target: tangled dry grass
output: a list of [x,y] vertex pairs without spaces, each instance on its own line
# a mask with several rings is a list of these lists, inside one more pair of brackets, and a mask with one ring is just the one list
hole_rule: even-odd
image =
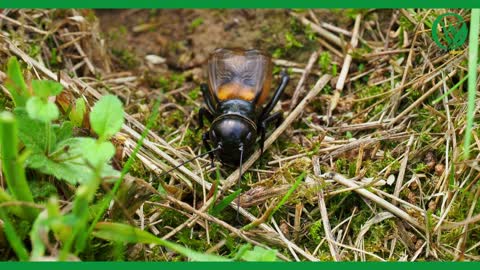
[[[241,18],[232,27],[247,28],[251,26],[243,16],[264,16],[267,24],[282,20],[288,27],[282,32],[261,32],[255,39],[266,39],[270,35],[280,43],[264,48],[274,53],[276,69],[287,68],[294,79],[277,110],[284,110],[286,119],[280,127],[271,133],[266,143],[267,152],[260,156],[258,150],[245,164],[239,210],[243,220],[236,221],[236,200],[221,212],[214,215],[208,209],[236,190],[239,171],[217,163],[218,173],[209,167],[209,160],[201,158],[163,177],[162,172],[202,152],[200,133],[196,131],[196,114],[202,103],[197,85],[202,81],[201,64],[179,67],[171,64],[171,60],[202,58],[192,44],[160,42],[166,52],[163,56],[112,45],[127,40],[131,42],[161,25],[157,22],[177,11],[156,11],[147,20],[112,32],[101,30],[101,22],[92,10],[3,10],[0,14],[0,67],[4,67],[9,56],[16,56],[22,60],[32,77],[60,80],[67,92],[56,103],[69,102],[82,94],[90,105],[103,94],[112,93],[123,99],[127,113],[126,123],[114,141],[118,149],[114,165],[120,168],[136,146],[156,99],[160,99],[159,117],[155,122],[138,154],[136,162],[104,219],[131,223],[164,239],[169,239],[199,251],[222,255],[233,254],[241,242],[278,250],[277,256],[284,260],[386,261],[449,260],[480,260],[480,186],[478,109],[480,101],[477,93],[471,160],[462,160],[466,120],[466,84],[462,80],[467,74],[468,45],[453,53],[445,52],[432,42],[431,23],[444,10],[350,10],[342,12],[326,10],[230,12]],[[138,244],[128,246],[127,260],[175,260],[175,255],[162,248]],[[201,11],[212,17],[199,26],[189,22],[188,30],[193,37],[197,31],[204,35],[214,17],[227,26],[229,18],[213,11]],[[80,259],[112,259],[99,251],[109,247],[102,242]],[[143,15],[146,11],[116,11],[124,16]],[[12,107],[4,90],[0,97],[6,110]],[[76,188],[49,179],[59,188]],[[455,10],[460,14],[469,22],[469,11]],[[164,200],[155,196],[159,190],[167,194]],[[109,187],[106,183],[98,193],[99,198]],[[64,207],[69,207],[69,197],[63,197]],[[457,83],[457,89],[445,95]]]

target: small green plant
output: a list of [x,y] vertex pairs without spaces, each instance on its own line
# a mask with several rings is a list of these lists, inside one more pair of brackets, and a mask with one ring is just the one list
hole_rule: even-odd
[[199,17],[195,19],[190,23],[189,30],[192,31],[193,31],[201,25],[202,25],[204,21],[203,18]]
[[331,57],[330,53],[325,51],[320,54],[318,62],[320,66],[321,71],[324,73],[328,73],[330,69],[331,63]]
[[287,50],[294,47],[301,48],[303,47],[303,44],[295,38],[295,36],[290,32],[286,32],[285,35],[286,45],[285,45]]
[[[111,167],[110,162],[116,152],[111,140],[124,124],[124,111],[122,103],[116,96],[110,95],[104,96],[96,103],[88,115],[85,101],[81,98],[76,100],[75,105],[66,111],[66,115],[62,116],[57,106],[50,98],[61,93],[63,88],[60,83],[48,80],[34,80],[29,83],[25,82],[19,63],[14,57],[8,61],[6,86],[12,97],[15,105],[13,112],[0,112],[0,153],[2,157],[2,169],[9,190],[0,189],[0,203],[17,202],[7,207],[0,207],[0,218],[3,222],[3,231],[12,248],[19,260],[39,260],[47,254],[47,247],[57,246],[59,250],[57,260],[65,260],[80,255],[94,236],[113,241],[118,248],[118,243],[149,243],[161,245],[193,260],[226,260],[222,257],[199,253],[179,245],[156,237],[146,232],[128,225],[111,223],[98,223],[118,190],[119,186],[130,167],[158,111],[159,103],[155,105],[153,113],[133,153],[121,173]],[[54,186],[41,196],[33,196],[31,187],[35,187],[34,181],[26,177],[25,168],[31,169],[41,179],[43,175],[53,176],[56,181],[65,181],[74,191],[71,210],[60,209],[59,196]],[[74,136],[73,127],[82,125],[86,115],[97,138]],[[100,183],[116,180],[114,187],[103,199],[97,199]],[[32,248],[27,248],[23,243],[28,236]],[[121,259],[121,250],[117,250],[116,257]],[[33,198],[41,198],[42,202],[36,202]]]
[[117,59],[120,65],[124,68],[128,69],[132,69],[138,66],[139,62],[134,53],[127,49],[114,49],[113,48],[112,53]]
[[304,30],[305,35],[306,35],[308,40],[312,41],[316,40],[316,35],[315,30],[314,32],[310,25],[307,25]]

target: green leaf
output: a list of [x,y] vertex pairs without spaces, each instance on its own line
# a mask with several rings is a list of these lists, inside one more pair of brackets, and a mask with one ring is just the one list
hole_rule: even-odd
[[[72,184],[82,184],[87,182],[94,178],[95,176],[93,169],[90,165],[93,165],[93,161],[89,160],[86,156],[85,149],[85,145],[91,144],[90,140],[96,143],[95,139],[89,138],[70,138],[59,143],[49,156],[46,156],[43,152],[32,154],[27,161],[29,167],[36,169],[45,174],[52,175],[59,179],[64,180]],[[100,175],[103,178],[118,178],[121,174],[115,170],[107,163],[110,158],[106,157],[111,154],[100,153],[93,159],[102,160],[103,162]]]
[[56,105],[53,103],[43,100],[40,97],[34,96],[28,99],[26,106],[27,111],[30,118],[40,120],[47,123],[51,122],[59,117],[59,111]]
[[57,141],[63,141],[72,137],[73,135],[73,126],[72,122],[68,121],[64,121],[60,126],[56,125],[53,126],[53,128],[57,138]]
[[106,163],[112,158],[115,153],[115,148],[111,142],[107,141],[102,142],[96,140],[92,138],[78,138],[81,146],[82,151],[86,160],[96,168],[98,168],[102,165]]
[[245,252],[241,258],[242,259],[246,261],[255,261],[270,262],[275,261],[277,260],[276,256],[277,252],[276,250],[268,250],[258,246],[255,246],[253,250],[249,250]]
[[47,148],[47,135],[49,139],[48,144],[48,152],[54,148],[56,141],[56,137],[52,127],[46,123],[39,120],[36,120],[29,117],[27,111],[23,108],[16,108],[14,111],[18,122],[19,132],[19,136],[20,140],[24,143],[28,150],[32,151],[34,153],[44,153]]
[[112,137],[115,133],[119,131],[124,121],[124,112],[122,104],[118,97],[112,95],[108,95],[101,98],[95,105],[92,110],[90,114],[90,122],[93,129],[103,140],[107,140]]
[[33,90],[34,94],[39,97],[46,99],[51,96],[55,96],[59,94],[60,94],[63,89],[63,86],[59,83],[55,81],[49,80],[33,80],[31,83]]
[[82,126],[85,114],[87,110],[85,100],[82,98],[78,98],[75,103],[75,107],[70,111],[69,117],[72,122],[75,126],[80,127]]
[[[3,179],[7,184],[9,191],[16,200],[28,202],[33,202],[33,196],[27,182],[24,163],[25,158],[23,156],[19,156],[18,129],[17,121],[12,113],[8,112],[0,112],[0,165],[1,167],[0,172],[3,172]],[[38,213],[37,209],[29,208],[31,207],[23,208],[22,206],[22,210],[27,215],[28,219],[33,220]]]
[[194,261],[229,261],[226,258],[218,256],[200,253],[169,241],[157,237],[147,232],[125,224],[101,222],[97,224],[93,233],[93,236],[106,240],[128,243],[132,243],[155,244],[163,246],[189,258]]
[[234,192],[226,197],[221,201],[214,207],[213,208],[210,213],[211,215],[216,216],[220,213],[236,198],[240,195],[241,191],[241,189],[239,189]]
[[11,95],[16,107],[24,107],[30,94],[28,91],[27,86],[24,80],[20,67],[19,63],[15,57],[11,57],[7,64],[7,79],[5,83],[6,88],[7,88]]

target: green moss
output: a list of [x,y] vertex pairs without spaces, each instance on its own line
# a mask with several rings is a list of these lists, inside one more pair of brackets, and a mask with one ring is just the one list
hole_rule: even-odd
[[363,165],[366,170],[366,176],[369,177],[377,177],[379,172],[381,171],[388,166],[390,166],[390,170],[393,172],[397,171],[400,167],[400,162],[395,159],[391,154],[389,151],[386,151],[383,158],[378,160],[373,161],[371,160],[367,160],[363,162]]
[[195,250],[199,252],[203,252],[207,250],[209,246],[206,243],[206,239],[202,238],[197,238],[194,236],[198,233],[195,233],[192,238],[191,231],[192,230],[188,230],[184,229],[185,230],[182,230],[176,234],[178,241],[184,245],[186,247]]
[[354,177],[355,176],[356,168],[356,163],[354,159],[353,161],[345,158],[339,158],[341,159],[337,159],[335,163],[336,167],[336,171],[342,174],[347,175],[350,177]]
[[196,100],[200,97],[201,93],[200,89],[201,88],[197,87],[195,88],[188,93],[188,95],[191,99]]
[[87,19],[88,22],[93,23],[97,21],[97,18],[94,11],[92,10],[85,10],[84,14],[86,19]]
[[312,239],[314,241],[317,243],[321,241],[324,237],[324,232],[323,225],[321,220],[317,220],[310,226],[309,231],[309,235]]
[[282,48],[277,48],[273,51],[272,56],[274,58],[280,58],[282,57],[284,53]]
[[41,47],[39,45],[35,44],[31,45],[28,49],[28,55],[32,57],[32,58],[36,58],[40,53],[41,51]]
[[109,31],[107,35],[110,40],[112,41],[116,41],[120,40],[125,39],[128,32],[127,28],[123,25],[115,29]]
[[112,49],[112,53],[122,67],[126,69],[132,69],[138,66],[139,62],[136,57],[134,53],[126,49]]
[[369,10],[367,9],[362,9],[354,8],[356,9],[351,8],[353,9],[344,9],[343,11],[345,16],[346,16],[352,20],[354,20],[355,19],[357,15],[361,14],[362,15],[366,14]]
[[310,25],[307,25],[304,29],[304,33],[308,40],[312,41],[316,40],[316,35],[315,30],[314,32]]
[[438,125],[436,122],[435,116],[432,116],[432,114],[428,109],[424,108],[420,108],[416,110],[417,116],[415,121],[412,121],[412,129],[421,134],[421,138],[422,142],[427,143],[431,142],[430,129],[435,125],[433,124]]
[[[153,88],[158,88],[164,92],[168,92],[169,91],[174,90],[184,85],[184,84],[186,80],[185,76],[183,73],[161,74],[160,75],[156,74],[147,74],[149,73],[145,74],[145,80],[148,85]],[[192,90],[193,91],[199,91],[199,89],[200,88]]]
[[196,18],[191,22],[189,26],[189,30],[192,32],[197,28],[204,23],[204,19],[199,17],[197,18]]
[[368,53],[371,52],[371,49],[367,47],[360,47],[362,48],[358,48],[354,50],[353,50],[352,54],[351,54],[354,61],[358,62],[363,60],[363,56]]
[[318,63],[322,72],[324,73],[328,73],[330,71],[332,59],[331,60],[331,56],[329,52],[325,51],[320,54],[318,61]]
[[185,78],[184,74],[177,73],[173,73],[170,78],[173,88],[177,88],[181,87],[184,83],[185,82]]
[[291,32],[286,32],[285,34],[285,38],[286,42],[285,46],[287,50],[293,48],[293,47],[302,48],[303,46],[303,44],[299,41],[296,38]]
[[430,134],[426,132],[422,132],[421,134],[420,132],[419,138],[421,142],[428,144],[432,141],[432,138]]
[[425,163],[421,162],[415,165],[414,172],[419,173],[423,173],[428,171],[428,167]]
[[383,96],[377,96],[385,92],[385,87],[381,86],[369,86],[364,83],[360,81],[355,82],[355,88],[360,89],[357,93],[359,99],[366,99],[361,102],[355,103],[355,107],[357,111],[362,111],[365,109],[369,109],[368,114],[368,118],[375,116],[382,112],[384,109],[385,103],[376,104],[379,100],[383,98]]
[[59,62],[59,60],[57,54],[57,50],[56,48],[52,48],[51,52],[50,63],[53,66],[57,65]]
[[56,195],[57,193],[57,188],[51,182],[47,181],[29,181],[29,186],[31,190],[34,197],[34,201],[37,202],[43,202],[47,201],[50,197]]
[[418,89],[408,88],[410,89],[407,89],[409,103],[411,103],[415,101],[422,95]]
[[132,164],[130,168],[129,173],[134,176],[142,177],[148,172],[140,159],[135,159]]
[[402,28],[408,31],[413,31],[415,27],[415,25],[406,17],[402,15],[402,16],[399,17],[399,23]]

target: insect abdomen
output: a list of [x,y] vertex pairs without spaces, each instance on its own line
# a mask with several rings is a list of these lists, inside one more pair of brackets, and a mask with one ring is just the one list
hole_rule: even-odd
[[233,99],[239,99],[247,101],[251,101],[255,98],[255,94],[256,94],[253,88],[234,82],[231,82],[220,86],[217,93],[217,96],[220,101],[223,101]]

